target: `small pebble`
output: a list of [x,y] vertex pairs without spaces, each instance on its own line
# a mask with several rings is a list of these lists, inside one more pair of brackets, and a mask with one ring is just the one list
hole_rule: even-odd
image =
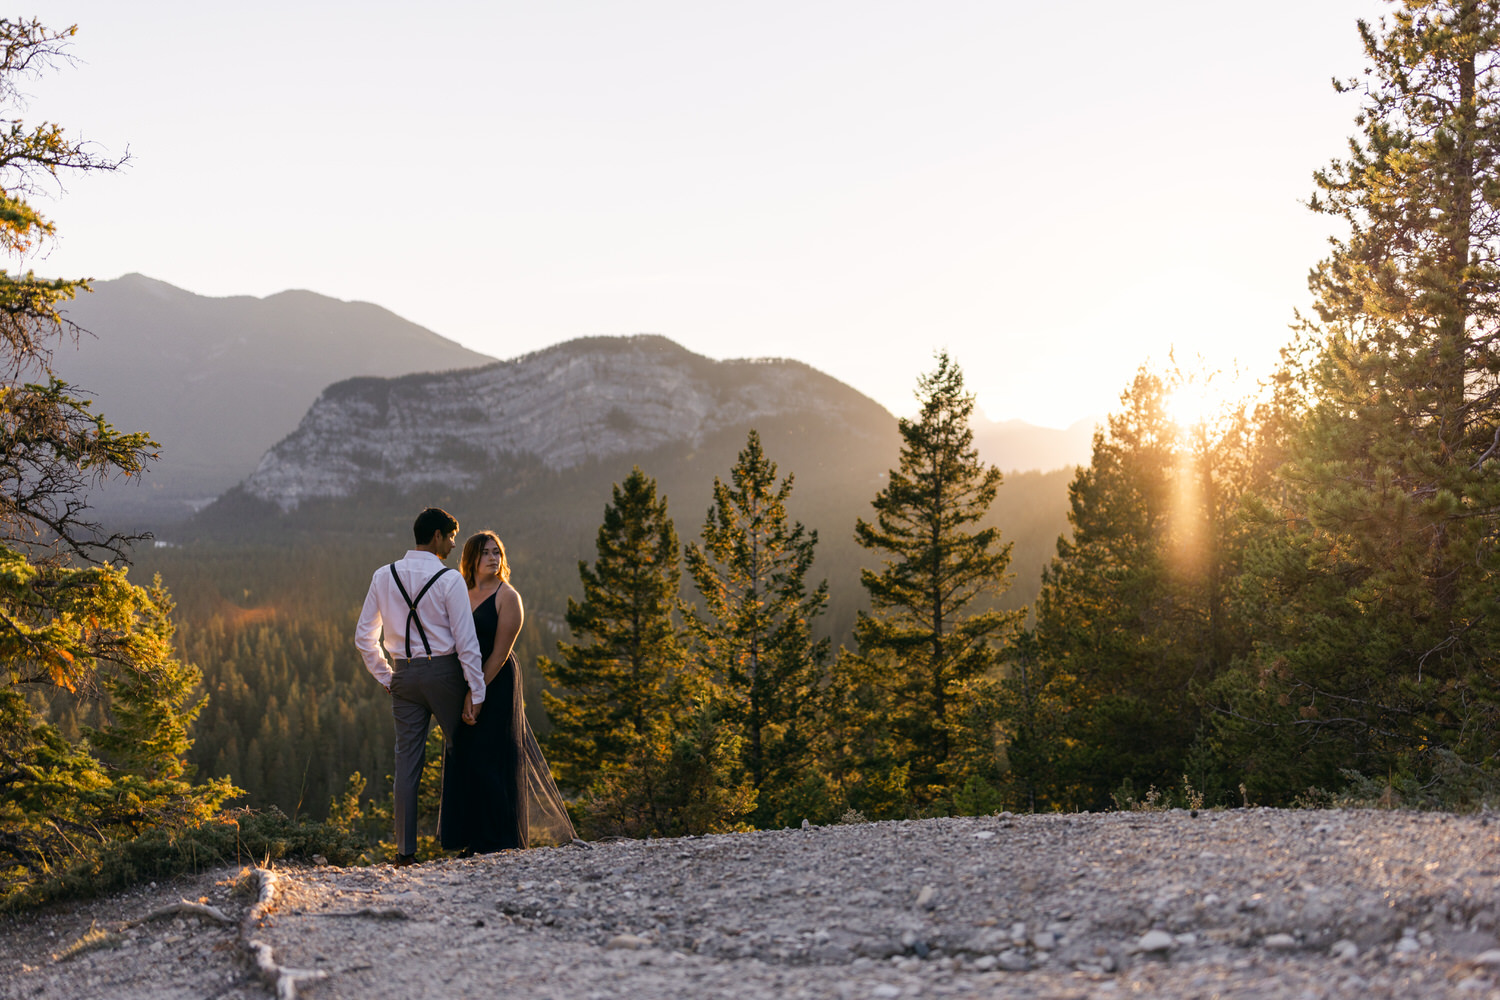
[[1171,949],[1176,943],[1175,938],[1169,933],[1159,930],[1152,930],[1143,935],[1138,941],[1135,947],[1135,951],[1143,953],[1163,952]]
[[648,939],[639,936],[628,934],[615,935],[608,941],[606,948],[612,950],[635,950],[650,947],[651,943]]

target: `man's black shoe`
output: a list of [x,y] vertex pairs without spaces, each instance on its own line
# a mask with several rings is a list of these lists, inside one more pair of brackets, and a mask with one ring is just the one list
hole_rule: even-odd
[[416,858],[414,853],[410,854],[398,854],[395,863],[395,867],[403,867],[413,865],[417,863]]

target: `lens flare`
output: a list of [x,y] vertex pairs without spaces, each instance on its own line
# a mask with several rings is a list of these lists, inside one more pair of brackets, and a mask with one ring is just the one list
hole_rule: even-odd
[[1177,382],[1167,395],[1164,403],[1167,414],[1179,430],[1186,432],[1201,428],[1234,409],[1236,393],[1239,389],[1239,380],[1234,373],[1220,370],[1190,376]]
[[1182,430],[1189,430],[1201,426],[1212,418],[1223,405],[1224,399],[1211,385],[1201,382],[1191,382],[1178,385],[1167,397],[1166,408],[1173,422]]

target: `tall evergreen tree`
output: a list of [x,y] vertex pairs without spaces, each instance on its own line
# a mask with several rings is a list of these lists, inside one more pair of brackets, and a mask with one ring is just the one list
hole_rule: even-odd
[[738,747],[713,713],[706,684],[684,656],[674,618],[680,582],[678,539],[663,496],[658,499],[656,482],[636,467],[623,483],[615,486],[596,540],[597,560],[578,564],[584,599],[569,599],[566,619],[574,641],[558,643],[560,659],[539,658],[539,668],[555,690],[542,693],[553,727],[548,740],[549,755],[562,785],[582,793],[585,814],[579,817],[586,832],[633,835],[699,833],[733,827],[749,805],[730,773]]
[[827,656],[829,641],[812,639],[812,622],[826,607],[828,596],[826,580],[809,593],[804,579],[813,564],[817,533],[789,520],[785,504],[794,486],[791,473],[778,483],[776,464],[765,455],[758,433],[752,430],[730,473],[729,484],[715,478],[714,497],[702,530],[702,546],[692,542],[686,549],[686,564],[704,603],[704,615],[695,615],[690,623],[700,661],[722,688],[725,718],[738,727],[743,740],[742,762],[759,799],[755,818],[759,825],[782,825],[804,817],[784,815],[789,793],[801,785],[808,767],[812,721],[809,714]]
[[[186,730],[200,704],[190,696],[198,674],[173,657],[165,593],[132,586],[121,569],[97,560],[120,554],[125,538],[105,534],[89,519],[86,490],[108,475],[138,475],[156,448],[146,435],[117,432],[49,368],[58,341],[77,333],[58,310],[87,283],[0,271],[0,896],[16,890],[69,861],[87,858],[100,843],[156,826],[200,819],[233,791],[226,781],[194,789],[185,760]],[[111,170],[120,163],[99,157],[56,125],[24,126],[17,110],[22,83],[62,57],[73,30],[53,31],[34,21],[0,20],[0,100],[10,124],[0,135],[0,252],[20,260],[54,234],[53,226],[25,200],[41,184],[68,170]],[[107,695],[110,716],[88,741],[72,743],[34,711],[23,692],[28,689],[56,697]]]
[[1500,502],[1500,154],[1500,84],[1489,63],[1500,42],[1500,8],[1485,0],[1400,0],[1378,25],[1360,22],[1368,69],[1339,89],[1363,95],[1350,157],[1319,172],[1312,207],[1346,223],[1349,231],[1310,275],[1317,316],[1303,325],[1305,351],[1289,371],[1303,386],[1309,407],[1274,493],[1267,497],[1267,519],[1280,527],[1278,542],[1257,553],[1246,587],[1267,608],[1257,659],[1237,684],[1220,692],[1225,749],[1246,761],[1247,782],[1268,798],[1308,786],[1336,787],[1343,771],[1405,775],[1421,786],[1441,767],[1492,769],[1500,726],[1493,662],[1500,647],[1496,530]]
[[881,570],[863,569],[861,579],[871,598],[871,612],[859,614],[855,628],[860,656],[846,660],[849,668],[863,670],[865,681],[882,692],[898,747],[897,758],[907,761],[910,795],[924,808],[952,794],[966,779],[951,758],[957,724],[951,709],[956,687],[996,671],[999,651],[1019,627],[1025,611],[1000,611],[993,604],[1009,583],[1010,544],[1001,542],[999,528],[980,526],[1003,480],[1000,471],[979,460],[969,423],[975,400],[965,389],[962,372],[946,353],[938,354],[936,370],[919,378],[917,395],[922,407],[917,418],[899,420],[902,444],[898,466],[873,501],[875,521],[857,520],[856,537],[861,546],[886,555]]
[[680,579],[678,540],[664,497],[657,498],[655,482],[636,467],[623,483],[615,485],[596,539],[597,558],[593,565],[578,563],[584,599],[569,599],[566,620],[575,641],[558,644],[561,660],[541,659],[542,674],[564,695],[544,693],[543,700],[554,728],[549,740],[549,757],[563,786],[584,789],[605,763],[626,758],[632,746],[648,736],[654,721],[673,707],[672,685],[685,664],[673,619]]

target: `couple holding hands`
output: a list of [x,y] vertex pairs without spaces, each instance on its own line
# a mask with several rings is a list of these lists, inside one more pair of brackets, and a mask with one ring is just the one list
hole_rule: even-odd
[[434,715],[443,732],[445,749],[439,829],[441,847],[468,854],[527,847],[534,837],[569,843],[573,829],[525,716],[520,670],[512,649],[525,616],[520,595],[512,586],[504,546],[493,531],[481,531],[464,542],[458,573],[443,564],[456,545],[459,522],[441,508],[426,508],[413,523],[415,546],[401,559],[378,569],[373,575],[356,628],[355,643],[370,673],[390,692],[395,729],[394,812],[398,865],[414,862],[417,842],[417,800],[429,725]]

